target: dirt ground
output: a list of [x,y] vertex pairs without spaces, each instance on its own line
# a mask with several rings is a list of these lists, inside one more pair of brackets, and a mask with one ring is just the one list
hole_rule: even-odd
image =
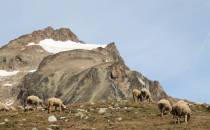
[[[159,112],[155,103],[147,104],[149,103],[136,103],[124,101],[116,102],[111,102],[84,104],[77,104],[68,106],[69,109],[64,112],[55,111],[48,114],[47,111],[38,110],[25,112],[20,110],[17,112],[0,112],[0,130],[184,130],[210,130],[210,112],[205,108],[201,106],[191,106],[192,114],[191,119],[188,124],[183,123],[179,124],[174,124],[175,121],[170,114],[163,117],[159,117]],[[48,116],[54,115],[57,119],[57,121],[52,123],[48,121]]]

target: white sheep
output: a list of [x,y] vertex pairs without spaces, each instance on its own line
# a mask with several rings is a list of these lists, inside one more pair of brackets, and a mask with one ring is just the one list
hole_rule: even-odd
[[[176,104],[185,103],[183,104],[190,105],[188,103],[183,100],[180,100],[176,102],[173,106],[174,109],[176,106]],[[173,111],[172,114],[174,119],[176,117],[176,113],[173,114]]]
[[149,102],[153,101],[152,100],[151,95],[149,90],[145,88],[142,88],[141,91],[141,95],[139,96],[143,99],[141,100],[145,99]]
[[140,100],[141,100],[141,91],[137,89],[133,89],[132,93],[134,102]]
[[170,113],[172,109],[172,107],[170,103],[167,99],[160,99],[162,100],[158,101],[158,107],[161,113],[161,117],[164,115],[162,114],[169,113]]
[[8,106],[1,102],[0,103],[0,111],[9,111],[9,107]]
[[58,106],[59,108],[59,110],[62,111],[62,109],[66,109],[67,107],[64,105],[62,100],[58,98],[52,97],[54,98],[49,98],[48,101],[48,113],[49,113],[52,111],[50,110],[53,105],[55,108],[56,111]]
[[177,103],[172,106],[172,111],[171,112],[173,116],[177,118],[177,121],[180,125],[180,118],[183,117],[184,117],[184,120],[186,124],[189,120],[191,115],[191,110],[188,104],[189,103],[187,103],[184,101],[178,101]]
[[32,95],[30,97],[29,95],[26,99],[26,102],[25,107],[25,109],[27,105],[31,105],[37,109],[37,108],[40,104],[43,108],[44,104],[43,106],[43,100],[36,96]]

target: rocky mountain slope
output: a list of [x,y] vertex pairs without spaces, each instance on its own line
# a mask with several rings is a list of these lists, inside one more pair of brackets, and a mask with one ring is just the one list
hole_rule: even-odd
[[17,87],[23,77],[27,74],[36,71],[37,68],[43,58],[51,54],[43,49],[42,47],[38,46],[28,46],[29,43],[37,43],[41,41],[42,40],[49,38],[56,40],[60,40],[62,41],[69,40],[77,42],[79,41],[75,34],[72,33],[69,29],[63,28],[56,30],[55,31],[52,27],[48,27],[42,30],[34,31],[33,33],[22,36],[16,39],[11,41],[7,44],[1,47],[0,50],[0,71],[1,69],[0,76],[0,98],[2,101],[10,104],[13,103],[17,96]]
[[153,100],[158,100],[163,97],[167,98],[168,96],[163,89],[159,82],[150,80],[140,73],[129,69],[125,64],[114,43],[111,43],[107,45],[93,45],[81,42],[80,41],[75,34],[74,34],[68,29],[63,28],[56,30],[50,27],[34,32],[30,34],[22,36],[10,42],[0,49],[0,69],[7,74],[13,72],[13,74],[7,75],[0,75],[0,97],[2,100],[23,102],[27,95],[37,95],[44,99],[55,96],[63,99],[65,103],[88,102],[92,102],[102,100],[124,99],[131,98],[131,92],[133,88],[138,88],[147,87],[152,94]]

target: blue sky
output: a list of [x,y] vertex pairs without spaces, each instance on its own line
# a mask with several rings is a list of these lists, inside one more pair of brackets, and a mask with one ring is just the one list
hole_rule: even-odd
[[12,0],[0,1],[0,41],[1,45],[21,35],[29,33],[35,30],[51,26],[55,28],[63,27],[67,27],[77,34],[80,39],[86,42],[102,44],[114,41],[119,49],[120,53],[124,58],[126,63],[130,68],[141,72],[148,77],[154,80],[159,80],[169,94],[176,97],[189,99],[200,102],[206,102],[210,103],[210,68],[209,70],[210,62],[210,1],[206,0],[133,0],[90,0],[86,1],[82,0],[20,0],[16,1]]

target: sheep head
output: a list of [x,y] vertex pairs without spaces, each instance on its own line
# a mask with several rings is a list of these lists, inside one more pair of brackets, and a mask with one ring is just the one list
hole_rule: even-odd
[[61,107],[64,111],[65,110],[68,108],[63,104],[62,103]]

